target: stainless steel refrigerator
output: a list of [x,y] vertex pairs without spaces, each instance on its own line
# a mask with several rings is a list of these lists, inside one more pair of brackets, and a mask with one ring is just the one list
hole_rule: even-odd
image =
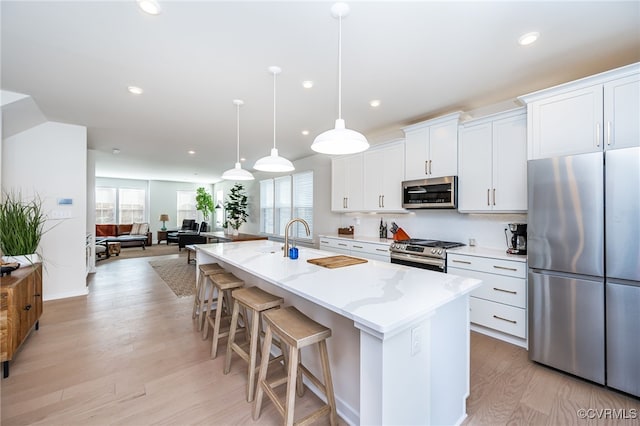
[[640,389],[640,147],[580,155],[528,161],[528,267],[529,359],[638,396]]

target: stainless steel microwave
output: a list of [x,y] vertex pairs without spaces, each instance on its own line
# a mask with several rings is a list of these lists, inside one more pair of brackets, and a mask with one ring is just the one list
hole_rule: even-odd
[[402,206],[406,209],[457,209],[457,176],[448,176],[444,177],[407,181],[402,182]]

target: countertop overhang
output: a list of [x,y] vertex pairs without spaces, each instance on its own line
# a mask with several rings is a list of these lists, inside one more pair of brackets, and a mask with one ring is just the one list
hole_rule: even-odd
[[467,294],[481,284],[480,280],[372,260],[366,263],[335,269],[329,269],[308,263],[307,259],[332,256],[336,253],[308,248],[300,248],[299,257],[296,261],[282,255],[282,243],[264,240],[231,243],[203,244],[195,246],[198,251],[218,259],[354,321],[358,328],[365,327],[384,336],[388,336],[405,329],[419,319],[432,315],[440,307]]

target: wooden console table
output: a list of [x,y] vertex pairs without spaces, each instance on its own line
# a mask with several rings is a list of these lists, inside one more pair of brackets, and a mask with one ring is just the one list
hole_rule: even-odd
[[0,285],[0,360],[3,364],[3,378],[9,377],[9,362],[18,349],[25,340],[33,328],[39,330],[39,319],[43,311],[42,294],[42,266],[40,262],[31,266],[24,266],[12,272],[10,276],[2,277]]

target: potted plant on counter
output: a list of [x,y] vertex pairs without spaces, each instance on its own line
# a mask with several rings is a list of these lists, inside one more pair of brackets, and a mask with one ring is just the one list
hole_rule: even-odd
[[238,235],[240,226],[247,221],[248,215],[248,205],[247,196],[244,190],[244,186],[240,183],[236,183],[230,190],[230,192],[224,206],[227,214],[227,221],[233,229],[233,235]]
[[21,193],[3,193],[3,198],[0,204],[0,250],[4,255],[3,260],[17,262],[23,264],[32,264],[40,261],[39,256],[36,252],[43,234],[43,228],[46,218],[42,210],[42,201],[37,195],[29,201],[22,200]]

